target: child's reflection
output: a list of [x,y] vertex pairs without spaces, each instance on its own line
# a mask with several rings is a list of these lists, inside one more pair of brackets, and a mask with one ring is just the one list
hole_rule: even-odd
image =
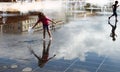
[[116,33],[115,32],[115,31],[117,27],[117,22],[115,22],[115,25],[112,25],[109,20],[108,23],[112,28],[110,36],[111,38],[112,36],[112,40],[115,41],[116,40],[115,35],[117,37]]
[[35,54],[35,52],[31,49],[32,54],[38,59],[38,65],[42,68],[45,64],[46,63],[51,59],[55,57],[57,55],[53,55],[53,56],[49,58],[49,49],[51,44],[51,40],[50,39],[47,47],[46,49],[46,43],[43,39],[43,49],[42,56],[37,56],[39,55]]

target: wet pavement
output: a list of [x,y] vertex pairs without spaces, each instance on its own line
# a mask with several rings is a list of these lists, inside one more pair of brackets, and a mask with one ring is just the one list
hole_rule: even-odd
[[[57,29],[53,32],[52,30],[53,40],[49,40],[48,36],[44,42],[42,39],[42,33],[40,32],[35,32],[35,33],[31,35],[27,33],[14,35],[16,34],[1,34],[0,37],[0,72],[120,72],[120,56],[119,58],[120,52],[120,29],[120,25],[118,21],[117,25],[116,34],[117,34],[116,41],[112,41],[112,38],[110,37],[111,29],[110,25],[108,24],[107,19],[108,16],[92,16],[94,17],[89,17],[82,19],[78,19],[70,22],[66,24],[62,25]],[[111,19],[111,23],[113,24],[113,19]]]

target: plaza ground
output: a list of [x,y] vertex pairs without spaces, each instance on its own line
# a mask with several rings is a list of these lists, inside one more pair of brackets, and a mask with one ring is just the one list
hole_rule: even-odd
[[[77,19],[69,22],[69,23],[62,25],[59,27],[54,31],[52,31],[53,39],[51,42],[47,36],[47,38],[44,42],[42,39],[42,32],[38,31],[33,34],[24,33],[26,34],[1,34],[0,37],[0,72],[48,72],[119,72],[120,70],[120,56],[119,58],[120,52],[120,29],[120,25],[119,21],[117,24],[116,35],[117,33],[116,41],[112,41],[112,38],[109,36],[111,32],[111,28],[109,24],[108,23],[108,16],[91,16],[93,17],[89,17]],[[31,51],[31,49],[39,56],[41,57],[42,55],[43,47],[45,43],[46,49],[49,44],[48,58],[53,57],[51,56],[57,55],[51,59],[47,62],[42,67],[38,65],[38,60],[33,54]],[[111,19],[111,22],[114,26],[114,19]]]

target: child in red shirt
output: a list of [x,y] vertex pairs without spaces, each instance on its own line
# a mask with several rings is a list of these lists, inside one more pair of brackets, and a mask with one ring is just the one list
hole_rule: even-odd
[[54,23],[57,24],[55,22],[49,19],[41,12],[42,13],[39,13],[38,17],[39,19],[38,20],[32,28],[33,29],[40,21],[43,25],[43,40],[45,40],[45,35],[46,37],[45,33],[46,35],[46,29],[50,39],[52,39],[52,37],[51,33],[49,29],[49,21]]

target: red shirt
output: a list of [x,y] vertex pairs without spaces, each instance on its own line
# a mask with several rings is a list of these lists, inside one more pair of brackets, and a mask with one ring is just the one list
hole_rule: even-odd
[[42,22],[43,25],[49,25],[49,20],[51,19],[45,18],[41,19],[39,19],[39,22]]

